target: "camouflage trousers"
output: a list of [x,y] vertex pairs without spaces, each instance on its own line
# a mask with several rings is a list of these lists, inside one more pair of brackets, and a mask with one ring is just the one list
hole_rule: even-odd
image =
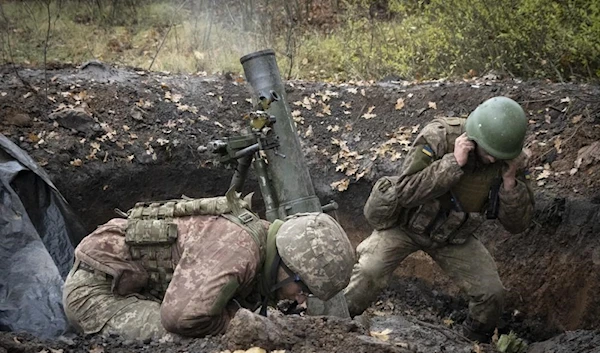
[[356,248],[359,258],[354,267],[350,283],[345,290],[345,294],[351,315],[361,314],[377,297],[381,291],[386,287],[392,274],[401,261],[415,251],[422,250],[429,254],[436,262],[470,298],[469,313],[471,318],[482,324],[483,330],[490,331],[494,329],[502,312],[505,290],[499,277],[496,265],[490,254],[480,241],[473,236],[469,237],[465,243],[460,245],[441,245],[436,247],[424,248],[413,240],[400,226],[380,231],[376,230]]
[[75,265],[66,279],[63,292],[63,302],[66,315],[71,325],[75,327],[78,331],[87,334],[99,333],[108,335],[116,334],[126,339],[138,339],[143,340],[151,338],[160,338],[167,334],[161,323],[160,310],[160,303],[152,300],[147,300],[132,296],[123,297],[113,294],[111,290],[112,278],[99,271],[91,272],[80,268],[77,260]]

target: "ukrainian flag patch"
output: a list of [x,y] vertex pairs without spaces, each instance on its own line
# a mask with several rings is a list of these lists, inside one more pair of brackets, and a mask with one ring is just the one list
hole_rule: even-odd
[[422,152],[426,155],[430,157],[433,157],[433,151],[429,145],[425,145],[422,150]]

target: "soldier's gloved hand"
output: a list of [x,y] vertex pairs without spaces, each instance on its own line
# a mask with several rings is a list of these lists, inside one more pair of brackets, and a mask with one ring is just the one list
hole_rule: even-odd
[[463,166],[467,163],[468,159],[469,153],[475,149],[475,143],[468,138],[466,132],[465,132],[455,140],[454,156],[459,166]]
[[300,304],[296,301],[280,301],[277,305],[278,310],[282,312],[285,315],[301,315],[306,312],[306,305],[304,304]]

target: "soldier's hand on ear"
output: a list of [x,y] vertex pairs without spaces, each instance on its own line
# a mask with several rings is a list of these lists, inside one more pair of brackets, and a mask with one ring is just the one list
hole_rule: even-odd
[[454,152],[454,156],[457,162],[461,167],[465,165],[468,159],[469,153],[475,149],[475,144],[473,141],[469,140],[466,133],[464,133],[456,139],[455,142]]
[[506,165],[503,170],[503,185],[506,190],[511,190],[516,184],[516,175],[518,171],[523,169],[527,167],[529,161],[530,155],[530,151],[524,148],[520,155],[515,158],[511,160],[506,161]]

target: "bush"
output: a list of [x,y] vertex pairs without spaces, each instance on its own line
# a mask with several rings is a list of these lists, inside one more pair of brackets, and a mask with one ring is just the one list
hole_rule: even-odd
[[[239,57],[252,51],[272,47],[278,54],[278,60],[284,77],[327,80],[378,79],[385,77],[426,79],[484,74],[491,70],[523,78],[547,78],[562,80],[600,78],[600,0],[292,0],[277,0],[266,2],[251,0],[203,0],[172,2],[161,0],[63,0],[51,2],[51,30],[47,52],[48,60],[83,62],[93,58],[134,66],[178,72],[210,71],[241,71]],[[40,64],[46,40],[48,14],[45,2],[20,0],[2,3],[1,42],[4,62],[10,61]]]
[[[372,1],[363,0],[347,4],[346,20],[342,28],[322,43],[338,41],[344,43],[345,52],[341,54],[341,60],[349,76],[355,76],[358,71],[364,76],[378,77],[393,75],[421,78],[436,78],[450,76],[461,76],[471,72],[484,73],[492,69],[523,78],[542,77],[566,80],[574,77],[596,79],[600,76],[600,1],[566,0],[559,1],[535,0],[432,0],[428,2],[411,0],[389,0],[386,7],[393,15],[391,20],[385,22],[369,19],[365,10]],[[323,45],[325,52],[331,48],[327,45]],[[309,44],[314,48],[319,48],[318,44]]]

